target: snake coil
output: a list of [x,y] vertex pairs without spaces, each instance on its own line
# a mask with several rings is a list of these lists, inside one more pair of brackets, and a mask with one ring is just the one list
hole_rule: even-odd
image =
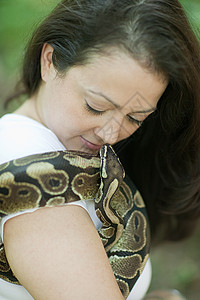
[[[92,155],[77,151],[59,151],[33,155],[11,161],[0,165],[0,222],[3,217],[18,212],[22,212],[34,208],[55,206],[80,200],[94,200],[96,213],[102,224],[99,234],[103,243],[116,279],[124,297],[127,298],[131,290],[142,271],[145,265],[149,255],[149,247],[150,239],[149,228],[145,206],[140,194],[133,184],[125,175],[123,167],[114,151],[110,145],[103,145],[98,156]],[[0,278],[12,283],[19,284],[17,279],[14,275],[7,261],[3,243],[0,240]]]

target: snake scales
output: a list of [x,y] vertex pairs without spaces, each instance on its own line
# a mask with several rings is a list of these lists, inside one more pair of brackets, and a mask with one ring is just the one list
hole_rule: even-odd
[[[116,279],[124,297],[126,298],[143,270],[149,254],[149,240],[150,238],[145,206],[139,193],[129,180],[125,177],[124,170],[117,156],[110,145],[104,145],[100,150],[100,155],[96,156],[76,151],[59,151],[33,155],[11,161],[0,165],[0,219],[9,214],[33,208],[48,206],[62,205],[74,201],[91,199],[95,200],[95,207],[96,213],[103,224],[99,232],[102,241],[106,251]],[[3,243],[0,244],[0,278],[13,283],[20,284],[14,275],[7,261]]]

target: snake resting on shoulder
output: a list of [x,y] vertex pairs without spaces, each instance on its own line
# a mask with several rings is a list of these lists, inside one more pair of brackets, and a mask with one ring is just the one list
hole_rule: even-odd
[[[140,194],[129,179],[125,177],[124,169],[114,151],[110,145],[103,145],[98,156],[92,155],[77,151],[59,151],[33,155],[11,161],[0,165],[0,220],[7,215],[35,208],[56,206],[80,200],[94,200],[96,213],[103,225],[99,231],[99,233],[107,254],[116,279],[124,297],[127,298],[131,290],[141,273],[145,265],[149,255],[149,245],[150,237],[149,228],[145,206]],[[7,261],[3,243],[0,243],[0,278],[16,284],[20,284],[11,269]]]

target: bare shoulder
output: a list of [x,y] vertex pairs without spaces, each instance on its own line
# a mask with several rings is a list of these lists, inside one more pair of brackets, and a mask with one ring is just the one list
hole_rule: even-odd
[[36,300],[50,299],[74,299],[97,299],[122,300],[123,298],[116,282],[111,268],[103,246],[96,229],[89,215],[86,210],[78,206],[71,205],[67,206],[40,209],[33,213],[29,213],[21,215],[7,221],[5,225],[4,234],[4,239],[6,254],[11,267],[15,275],[22,284]]

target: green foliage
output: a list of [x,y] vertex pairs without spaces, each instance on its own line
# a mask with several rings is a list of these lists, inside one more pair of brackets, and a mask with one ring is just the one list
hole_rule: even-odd
[[0,5],[0,18],[1,22],[0,31],[1,40],[0,41],[0,45],[1,65],[3,68],[5,73],[9,74],[15,70],[19,64],[21,59],[23,56],[23,50],[27,41],[29,38],[31,33],[38,24],[45,16],[55,5],[59,1],[55,0],[1,0]]
[[187,15],[191,22],[192,23],[197,27],[199,28],[200,26],[200,1],[198,0],[180,0],[180,1],[184,8]]
[[200,291],[200,275],[199,271],[200,267],[199,253],[200,245],[200,225],[193,236],[187,240],[181,242],[175,243],[167,243],[156,248],[152,251],[151,260],[152,260],[153,274],[151,288],[151,290],[160,289],[176,289],[183,293],[186,296],[188,300],[195,300],[199,299]]

